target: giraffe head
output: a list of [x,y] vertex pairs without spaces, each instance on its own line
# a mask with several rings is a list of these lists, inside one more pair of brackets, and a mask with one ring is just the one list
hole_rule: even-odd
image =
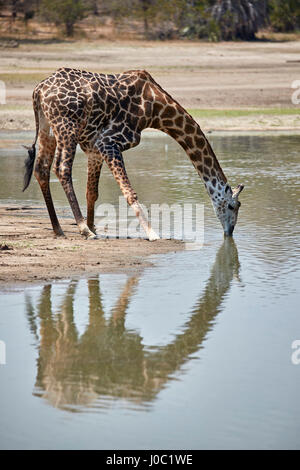
[[235,188],[231,189],[231,188],[227,183],[224,188],[220,197],[214,199],[213,201],[216,214],[220,221],[223,227],[225,236],[232,236],[233,231],[237,221],[239,208],[240,208],[241,204],[238,197],[242,190],[243,190],[244,186],[240,184]]

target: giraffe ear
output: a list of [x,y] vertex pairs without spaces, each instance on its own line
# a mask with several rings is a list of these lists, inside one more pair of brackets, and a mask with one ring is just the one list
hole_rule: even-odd
[[233,194],[232,194],[234,198],[237,198],[241,192],[244,188],[244,185],[240,184],[235,188],[233,190]]

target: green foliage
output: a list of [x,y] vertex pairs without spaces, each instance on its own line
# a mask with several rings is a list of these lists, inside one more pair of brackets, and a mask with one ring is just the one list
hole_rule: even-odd
[[125,21],[128,19],[142,22],[144,29],[144,35],[146,38],[157,39],[167,39],[177,30],[186,6],[187,0],[109,0],[104,0],[102,5],[106,7],[106,11],[119,21]]
[[266,24],[270,25],[275,31],[284,32],[294,31],[300,28],[300,0],[0,0],[0,12],[8,13],[13,19],[22,17],[26,23],[38,14],[39,18],[53,22],[58,26],[63,26],[66,36],[73,36],[75,24],[88,15],[94,15],[105,18],[110,17],[118,23],[134,22],[137,27],[137,31],[143,31],[144,37],[150,39],[169,39],[181,37],[195,39],[201,38],[212,41],[225,40],[253,40],[259,28]]
[[300,5],[299,0],[270,0],[269,3],[270,14],[269,15],[271,25],[274,30],[280,32],[287,32],[296,30],[300,28]]
[[88,4],[82,0],[41,0],[40,11],[42,15],[45,19],[49,21],[53,21],[57,25],[64,25],[65,29],[66,36],[72,36],[74,32],[74,25],[79,21],[85,17],[89,12],[89,4]]
[[221,35],[219,26],[212,16],[210,12],[210,2],[202,0],[195,0],[197,1],[187,2],[187,6],[186,11],[184,17],[184,26],[181,30],[181,35],[192,39],[194,38],[207,39],[210,41],[216,41],[220,40]]

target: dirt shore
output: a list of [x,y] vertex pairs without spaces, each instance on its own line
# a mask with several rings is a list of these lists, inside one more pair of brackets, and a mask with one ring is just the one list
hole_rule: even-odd
[[139,270],[150,265],[149,255],[180,251],[184,249],[184,243],[176,240],[159,240],[155,242],[150,242],[144,239],[110,239],[86,240],[81,237],[77,227],[72,219],[62,219],[62,226],[67,238],[54,238],[49,219],[45,209],[41,207],[17,206],[9,206],[1,205],[0,210],[0,286],[17,285],[27,282],[55,280],[73,276],[86,274],[90,275],[102,272],[114,272]]
[[[295,91],[292,87],[293,82],[300,79],[300,40],[269,42],[271,41],[209,43],[182,41],[153,42],[147,41],[116,41],[100,40],[60,41],[44,43],[32,40],[21,42],[17,48],[1,48],[0,53],[0,77],[6,88],[6,103],[0,105],[0,129],[16,129],[33,130],[35,127],[31,101],[32,90],[38,82],[62,66],[84,69],[101,73],[117,73],[132,69],[145,69],[178,101],[193,114],[193,110],[216,110],[220,111],[216,116],[206,112],[195,116],[203,130],[296,130],[300,128],[300,105],[293,103],[292,96]],[[223,111],[242,110],[243,115]]]
[[[300,132],[300,106],[299,108],[299,114],[283,114],[278,110],[268,114],[261,110],[257,109],[256,112],[237,116],[232,116],[225,112],[220,111],[217,116],[206,116],[204,112],[202,117],[193,116],[201,128],[204,133],[226,131],[236,132],[257,131],[283,131]],[[32,109],[9,111],[3,110],[0,114],[0,130],[11,131],[34,130],[35,123]]]

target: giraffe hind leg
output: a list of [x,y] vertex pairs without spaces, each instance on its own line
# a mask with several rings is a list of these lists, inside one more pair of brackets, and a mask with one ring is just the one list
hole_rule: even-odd
[[49,184],[50,176],[50,171],[54,156],[55,153],[56,143],[55,137],[50,136],[50,127],[44,122],[39,131],[39,148],[37,158],[34,169],[34,174],[40,186],[49,214],[55,236],[65,236],[57,217],[53,202]]
[[77,145],[76,139],[71,135],[66,138],[61,138],[57,137],[57,143],[54,168],[56,174],[64,190],[67,197],[75,219],[77,225],[78,225],[81,235],[88,239],[95,239],[98,237],[89,228],[81,212],[74,189],[72,179],[72,167]]

